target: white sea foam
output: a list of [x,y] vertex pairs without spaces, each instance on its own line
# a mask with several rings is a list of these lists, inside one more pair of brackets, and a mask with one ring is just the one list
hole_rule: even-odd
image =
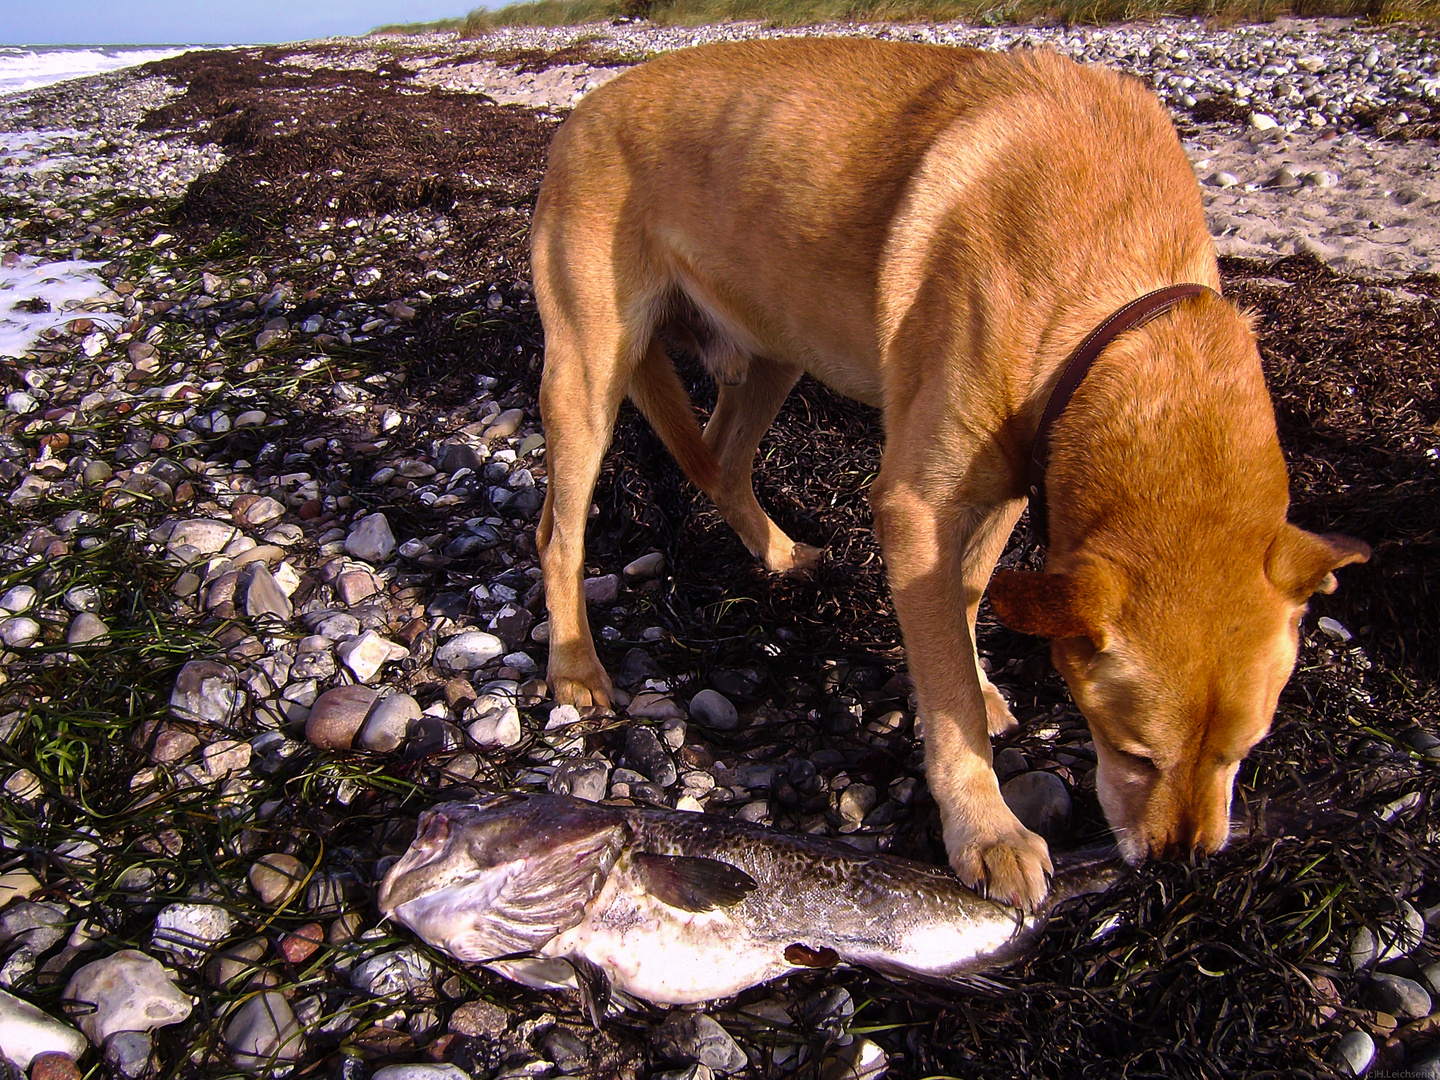
[[[76,305],[107,291],[108,285],[96,274],[103,263],[80,261],[69,261],[42,263],[33,257],[21,256],[15,266],[0,268],[0,357],[18,357],[34,345],[43,330],[62,325],[78,317],[91,318],[98,325],[112,325],[119,320],[114,314],[76,311]],[[48,306],[48,310],[33,312],[22,310],[34,301],[44,302],[33,306]]]
[[97,46],[88,48],[44,46],[0,47],[0,95],[27,90],[66,80],[104,72],[173,56],[186,51],[185,46]]

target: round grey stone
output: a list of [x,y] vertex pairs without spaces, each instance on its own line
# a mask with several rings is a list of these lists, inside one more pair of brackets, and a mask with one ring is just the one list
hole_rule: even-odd
[[101,619],[87,611],[82,611],[74,617],[67,631],[67,643],[73,645],[105,642],[109,636],[109,628]]
[[116,1073],[131,1080],[146,1076],[152,1071],[152,1060],[153,1040],[147,1031],[117,1031],[105,1042],[103,1048],[104,1059]]
[[1366,1072],[1374,1060],[1376,1047],[1373,1040],[1368,1033],[1358,1030],[1352,1030],[1340,1039],[1331,1052],[1330,1057],[1332,1062],[1343,1075],[1360,1076]]
[[417,1062],[384,1066],[374,1073],[371,1080],[471,1080],[471,1076],[454,1064]]
[[305,1040],[303,1031],[284,994],[269,990],[247,1000],[238,1008],[225,1027],[224,1040],[237,1066],[251,1072],[266,1072],[275,1064],[295,1061],[303,1053]]
[[728,731],[737,729],[740,725],[738,711],[732,702],[719,692],[711,689],[703,689],[691,699],[689,709],[691,717],[715,730]]
[[1397,975],[1378,973],[1372,976],[1366,987],[1366,1000],[1374,1007],[1404,1020],[1418,1019],[1429,1015],[1432,1007],[1431,996],[1420,983]]
[[655,1050],[662,1056],[681,1062],[702,1064],[720,1073],[734,1073],[746,1068],[749,1060],[744,1052],[730,1035],[715,1019],[704,1013],[686,1013],[676,1010],[655,1030],[652,1042]]
[[1069,830],[1072,811],[1072,800],[1064,781],[1054,773],[1033,771],[1021,774],[1006,782],[1001,788],[1002,797],[1016,817],[1029,829],[1051,842],[1063,839]]
[[244,692],[239,688],[236,674],[231,668],[213,661],[200,660],[187,663],[178,674],[170,702],[171,713],[179,719],[226,726],[235,719],[244,703]]
[[572,758],[559,765],[548,781],[548,788],[553,794],[567,795],[590,802],[599,802],[604,798],[608,783],[610,771],[610,764],[602,759],[590,758]]

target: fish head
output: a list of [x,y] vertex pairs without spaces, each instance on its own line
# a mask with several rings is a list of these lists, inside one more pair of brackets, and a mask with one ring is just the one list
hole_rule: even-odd
[[500,796],[473,803],[443,803],[420,815],[415,842],[384,876],[377,900],[382,913],[409,928],[425,941],[462,960],[475,962],[532,952],[583,919],[587,906],[604,884],[629,834],[621,815],[595,814],[594,809],[567,799],[529,800]]

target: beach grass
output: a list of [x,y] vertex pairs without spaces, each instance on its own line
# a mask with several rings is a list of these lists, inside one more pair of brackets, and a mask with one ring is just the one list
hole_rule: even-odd
[[525,0],[496,9],[478,8],[462,19],[383,27],[379,32],[420,32],[450,29],[472,38],[499,27],[578,25],[622,19],[644,19],[662,25],[698,25],[739,20],[794,26],[836,22],[913,22],[964,21],[984,25],[1037,23],[1097,25],[1164,17],[1200,18],[1223,24],[1267,22],[1286,17],[1354,17],[1376,25],[1403,22],[1440,25],[1440,0]]

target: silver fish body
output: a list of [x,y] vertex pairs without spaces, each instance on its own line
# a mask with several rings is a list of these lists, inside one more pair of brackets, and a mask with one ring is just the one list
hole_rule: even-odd
[[[943,870],[890,857],[865,854],[841,842],[783,833],[710,815],[597,805],[559,796],[499,796],[472,803],[444,803],[421,815],[416,842],[383,878],[378,900],[382,912],[463,961],[486,962],[526,955],[587,963],[605,975],[613,989],[660,1004],[686,1004],[724,997],[798,969],[844,962],[903,976],[943,982],[1005,961],[1025,947],[1046,921],[1044,912],[1030,916],[977,895]],[[1077,894],[1100,890],[1118,873],[1117,862],[1091,860],[1059,871],[1049,905]]]

